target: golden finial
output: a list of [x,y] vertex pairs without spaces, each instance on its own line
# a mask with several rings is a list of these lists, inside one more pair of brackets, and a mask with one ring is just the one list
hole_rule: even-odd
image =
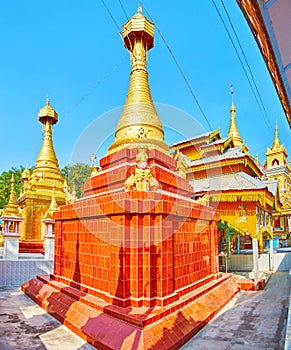
[[138,4],[138,13],[142,13],[142,8],[141,4]]
[[278,124],[276,120],[275,135],[272,148],[276,146],[279,146],[280,145],[280,141],[278,135]]
[[256,154],[255,162],[258,167],[259,165],[259,161],[258,154]]
[[30,177],[30,172],[26,163],[26,167],[23,171],[21,177],[23,178],[21,179],[25,181],[28,180]]
[[230,87],[230,92],[232,96],[232,104],[230,108],[230,125],[228,133],[229,138],[231,136],[233,140],[234,146],[237,147],[244,145],[243,142],[243,141],[240,136],[236,122],[236,109],[234,103],[234,90],[232,84]]
[[47,92],[46,97],[46,105],[49,106],[50,104],[49,96]]
[[49,217],[49,219],[53,218],[53,213],[59,210],[57,203],[55,199],[55,184],[53,181],[52,192],[52,197],[51,201],[50,206],[46,212],[45,214],[45,218],[48,219]]
[[230,85],[230,92],[232,96],[232,103],[234,106],[234,90],[232,85]]

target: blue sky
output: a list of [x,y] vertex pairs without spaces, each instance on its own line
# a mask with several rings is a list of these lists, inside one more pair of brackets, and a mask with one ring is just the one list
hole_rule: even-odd
[[[61,167],[73,162],[72,154],[78,141],[98,119],[103,120],[90,136],[89,145],[82,156],[83,162],[89,162],[90,152],[97,152],[98,158],[106,151],[116,127],[115,123],[126,97],[130,69],[129,56],[124,47],[116,26],[101,0],[49,0],[29,0],[25,1],[12,0],[0,2],[0,38],[1,44],[0,67],[1,160],[0,171],[26,164],[30,167],[34,165],[42,143],[42,128],[37,119],[38,110],[44,106],[47,92],[52,105],[59,114],[59,121],[54,128],[54,146]],[[171,143],[178,140],[195,134],[195,125],[199,125],[201,130],[209,131],[208,122],[212,129],[220,128],[222,136],[226,136],[229,125],[229,110],[231,102],[230,85],[234,87],[239,131],[250,152],[254,157],[258,152],[260,163],[264,162],[266,149],[272,145],[276,120],[278,124],[280,140],[291,155],[290,129],[266,67],[251,33],[235,0],[224,1],[246,56],[267,113],[267,118],[258,104],[231,42],[211,0],[197,1],[165,1],[145,0],[143,14],[148,11],[174,54],[203,110],[202,114],[166,46],[156,30],[154,48],[149,52],[148,69],[152,96],[154,101],[187,115],[185,119],[178,113],[162,113],[161,118],[166,128],[166,140]],[[104,0],[120,30],[127,19],[121,4],[129,18],[136,13],[138,1],[129,0]],[[234,40],[235,38],[220,0],[215,1]],[[185,124],[191,114],[195,124]],[[115,116],[106,118],[112,109]]]

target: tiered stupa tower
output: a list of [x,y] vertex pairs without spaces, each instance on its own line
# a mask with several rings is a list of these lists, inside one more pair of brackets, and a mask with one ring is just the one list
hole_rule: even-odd
[[66,204],[64,188],[64,180],[61,176],[57,158],[54,150],[52,138],[52,131],[53,125],[57,123],[58,119],[58,114],[51,106],[48,98],[46,104],[38,113],[38,119],[43,126],[43,140],[41,149],[34,168],[31,175],[27,167],[22,174],[22,179],[24,184],[24,188],[23,192],[18,200],[18,204],[23,209],[22,214],[24,217],[24,221],[21,226],[21,240],[20,249],[23,251],[42,247],[44,233],[41,228],[41,220],[50,206],[54,187],[55,191],[54,195],[58,206]]
[[153,48],[154,36],[154,24],[150,22],[143,16],[140,7],[138,13],[131,18],[123,27],[122,33],[125,47],[130,51],[131,68],[129,88],[124,108],[118,123],[115,135],[115,142],[110,146],[108,154],[122,148],[131,148],[138,147],[155,148],[165,152],[169,152],[169,147],[164,141],[164,133],[161,122],[154,105],[152,99],[148,81],[147,62],[148,51]]
[[84,197],[72,204],[61,207],[60,211],[54,214],[55,224],[55,259],[54,274],[50,276],[39,276],[23,285],[23,291],[89,342],[100,349],[177,349],[193,335],[239,291],[232,276],[219,273],[218,269],[217,216],[212,208],[201,205],[191,199],[192,188],[186,179],[177,173],[177,162],[170,154],[164,139],[162,125],[151,100],[146,68],[147,51],[153,47],[154,25],[143,16],[140,9],[124,26],[122,33],[125,45],[131,52],[132,69],[127,100],[116,129],[115,140],[105,157],[100,160],[101,170],[83,185]]

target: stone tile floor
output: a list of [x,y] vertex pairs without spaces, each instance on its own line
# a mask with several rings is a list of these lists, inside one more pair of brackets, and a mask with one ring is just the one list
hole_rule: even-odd
[[[210,350],[214,349],[223,350],[276,349],[274,350],[284,349],[284,343],[286,330],[287,310],[289,304],[290,282],[288,271],[272,273],[264,291],[254,292],[242,292],[229,304],[207,325],[193,338],[181,348],[185,350]],[[0,287],[0,350],[10,350],[14,349],[21,350],[35,349],[40,350],[44,349],[53,350],[86,350],[94,349],[83,340],[57,321],[32,301],[17,288],[9,289]]]

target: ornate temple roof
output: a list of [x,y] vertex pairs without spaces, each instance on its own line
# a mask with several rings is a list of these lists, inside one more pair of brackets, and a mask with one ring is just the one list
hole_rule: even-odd
[[206,164],[209,163],[216,162],[229,159],[236,159],[243,158],[247,155],[241,151],[244,149],[243,145],[242,147],[230,148],[225,151],[227,152],[221,153],[217,153],[211,156],[202,157],[202,158],[195,160],[191,161],[191,166],[198,165]]
[[209,177],[201,179],[197,179],[190,181],[194,188],[194,193],[208,192],[213,191],[241,190],[249,190],[262,189],[267,188],[274,196],[276,193],[278,184],[276,180],[272,181],[262,181],[251,176],[243,172],[237,172],[239,173],[222,174],[218,176]]
[[216,141],[217,140],[221,139],[220,132],[219,130],[214,130],[216,131],[212,131],[197,135],[187,139],[173,143],[171,146],[173,148],[177,146],[182,145],[188,143],[195,143],[201,140],[208,140],[209,143],[213,137]]

